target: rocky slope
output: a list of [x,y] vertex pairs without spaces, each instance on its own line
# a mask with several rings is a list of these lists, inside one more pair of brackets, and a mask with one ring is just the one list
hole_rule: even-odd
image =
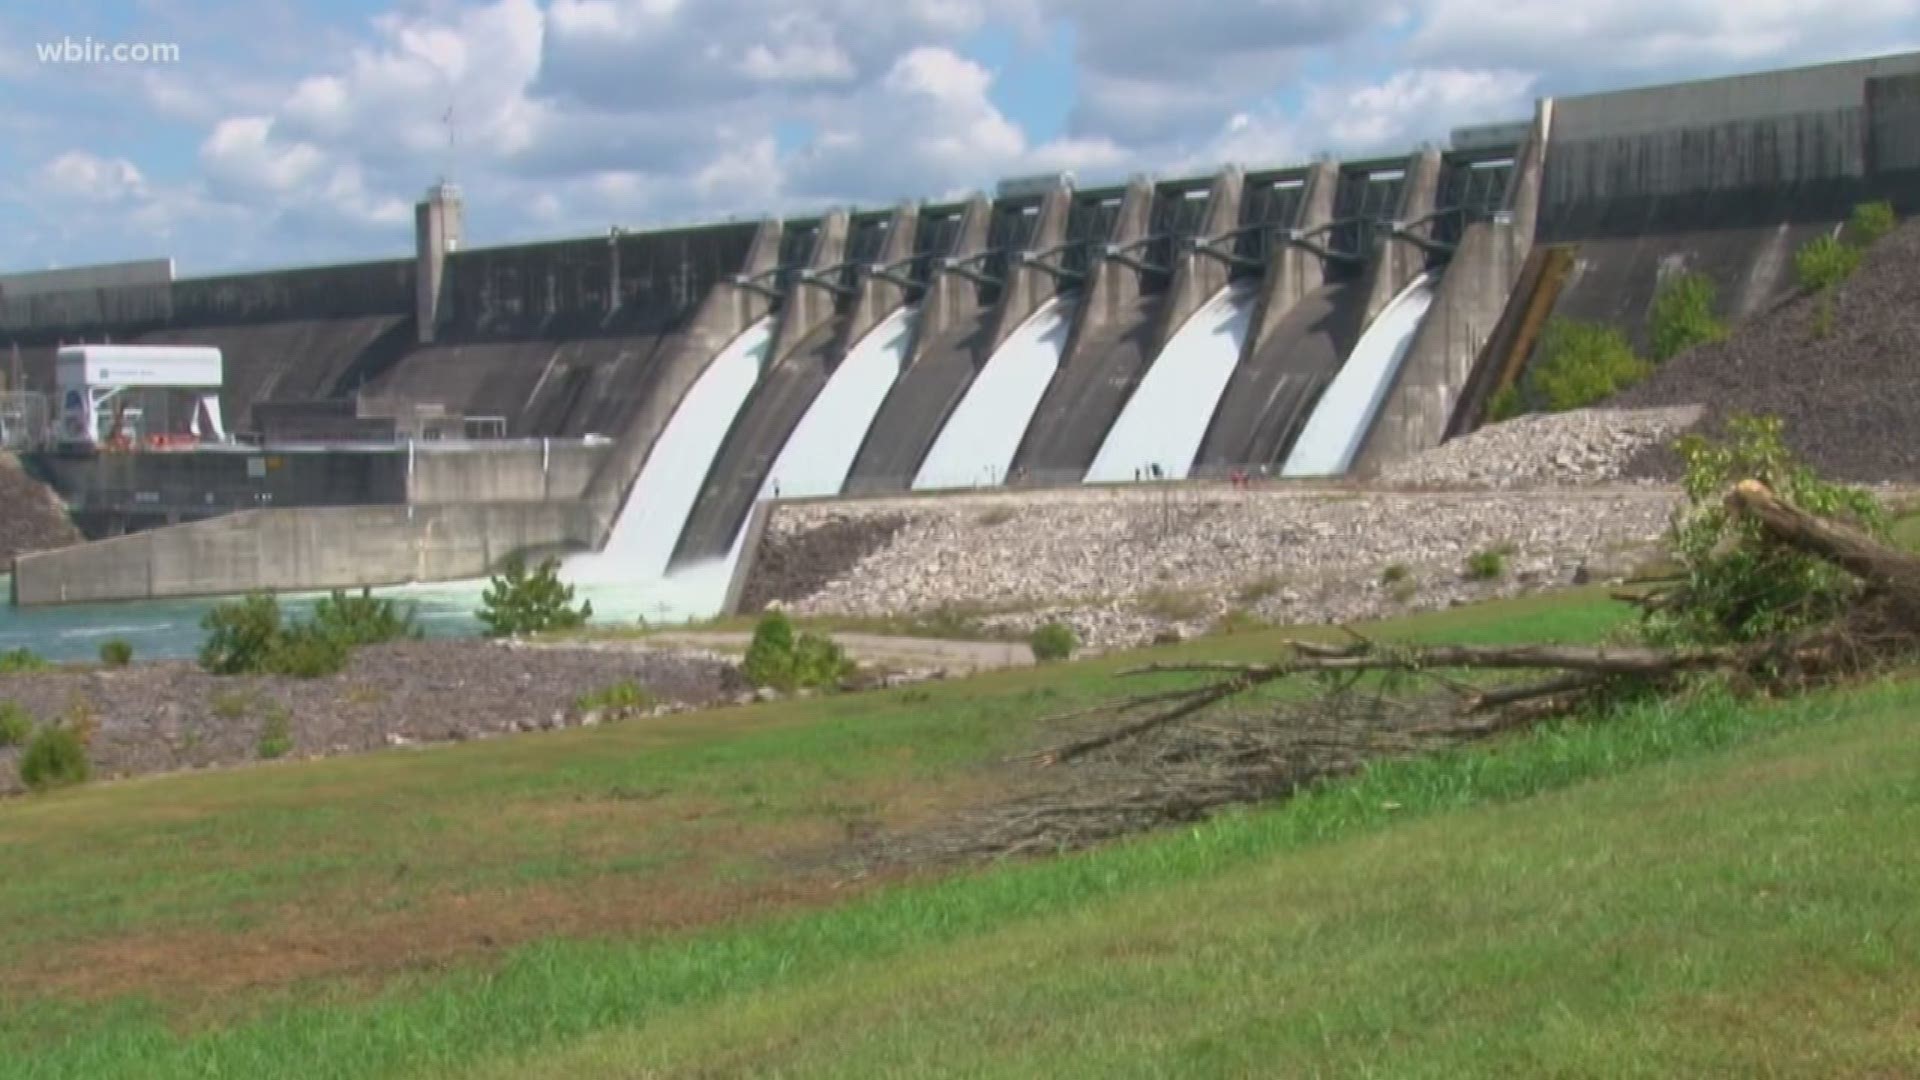
[[17,459],[12,454],[0,453],[0,573],[9,573],[16,554],[60,547],[78,542],[81,538],[58,497],[52,490],[25,473]]
[[[863,515],[906,519],[889,541],[787,608],[800,614],[889,617],[959,608],[996,627],[1019,631],[1053,618],[1074,624],[1084,642],[1101,647],[1137,644],[1171,631],[1187,635],[1208,628],[1229,612],[1281,623],[1343,621],[1610,576],[1633,566],[1664,531],[1675,497],[1668,489],[1644,487],[1429,493],[1271,488],[1242,491],[1223,486],[1150,485],[1116,489],[1040,492],[783,507],[768,525],[772,543],[811,536],[824,521]],[[1508,548],[1499,575],[1476,580],[1465,566],[1473,553]]]
[[1383,469],[1379,479],[1383,484],[1408,486],[1512,488],[1603,483],[1618,480],[1643,451],[1666,445],[1697,423],[1703,411],[1695,405],[1674,408],[1638,410],[1590,409],[1557,414],[1532,415],[1489,426]]
[[[1920,221],[1905,225],[1872,247],[1852,278],[1835,289],[1830,297],[1799,297],[1743,322],[1725,342],[1697,348],[1667,361],[1649,380],[1611,399],[1608,406],[1632,408],[1684,405],[1704,405],[1709,430],[1730,414],[1749,413],[1782,417],[1788,443],[1824,475],[1858,481],[1920,482],[1920,322]],[[1679,473],[1673,454],[1656,448],[1641,455],[1628,469],[1633,475],[1671,477]]]

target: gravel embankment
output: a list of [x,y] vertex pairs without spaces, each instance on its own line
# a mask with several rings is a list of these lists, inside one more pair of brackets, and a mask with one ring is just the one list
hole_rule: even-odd
[[[893,539],[811,594],[785,605],[799,614],[892,617],[954,607],[986,612],[990,624],[1021,631],[1053,617],[1072,623],[1089,646],[1110,647],[1142,643],[1167,632],[1199,633],[1232,609],[1278,623],[1346,621],[1618,575],[1641,560],[1665,530],[1676,496],[1662,488],[1630,487],[1494,492],[1238,491],[1222,486],[1166,486],[786,507],[769,524],[770,537],[806,536],[829,516],[900,515],[907,521]],[[1470,580],[1465,563],[1475,552],[1510,544],[1503,574],[1492,580]],[[1382,580],[1391,566],[1405,567],[1404,581]]]
[[23,553],[62,547],[79,542],[81,538],[57,495],[49,488],[25,473],[17,459],[11,454],[0,453],[0,518],[0,573],[11,572],[14,557]]
[[[259,760],[263,733],[282,718],[292,745],[287,757],[316,757],[419,743],[469,740],[511,732],[574,726],[591,719],[575,707],[579,697],[629,679],[644,685],[667,709],[716,704],[748,688],[731,663],[723,659],[665,652],[558,647],[519,647],[471,640],[404,642],[361,649],[339,675],[313,680],[259,677],[214,677],[186,662],[153,662],[117,669],[0,676],[0,700],[16,701],[42,723],[91,717],[96,729],[89,752],[97,777],[125,776],[232,765]],[[0,792],[18,791],[17,749],[0,749]]]
[[1620,480],[1633,460],[1650,447],[1666,446],[1700,420],[1703,411],[1698,405],[1658,409],[1589,409],[1557,414],[1531,415],[1492,425],[1385,468],[1378,479],[1382,484],[1424,487],[1468,487],[1506,489],[1606,483]]
[[[1834,290],[1830,298],[1799,297],[1741,323],[1725,342],[1697,348],[1667,361],[1649,380],[1609,400],[1609,407],[1640,408],[1693,404],[1705,406],[1709,431],[1728,415],[1747,413],[1782,417],[1787,443],[1824,476],[1856,481],[1920,482],[1920,322],[1920,222],[1907,224],[1874,246],[1852,278]],[[1680,463],[1669,451],[1652,447],[1629,467],[1630,476],[1677,477]]]

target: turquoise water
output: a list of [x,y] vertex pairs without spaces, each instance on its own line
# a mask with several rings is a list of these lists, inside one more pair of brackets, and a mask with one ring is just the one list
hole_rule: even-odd
[[[185,600],[27,607],[0,604],[0,652],[23,647],[56,662],[95,660],[102,642],[116,638],[128,641],[140,659],[183,659],[195,656],[205,635],[199,624],[207,610],[227,597]],[[655,624],[676,623],[711,613],[700,609],[711,604],[712,583],[693,579],[672,579],[636,585],[580,586],[577,595],[594,603],[594,626],[633,624],[639,618]],[[375,589],[374,594],[414,605],[417,619],[430,638],[476,637],[481,627],[475,615],[486,582],[477,580]],[[303,617],[323,592],[280,597],[284,612]],[[9,578],[0,574],[0,595],[9,592]]]

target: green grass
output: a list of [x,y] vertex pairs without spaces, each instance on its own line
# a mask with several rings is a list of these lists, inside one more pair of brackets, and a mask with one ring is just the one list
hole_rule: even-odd
[[[751,890],[780,881],[782,844],[975,797],[969,784],[1009,750],[1033,744],[1033,718],[1112,694],[1135,654],[881,694],[798,701],[460,747],[108,785],[0,804],[0,859],[34,873],[0,875],[0,1045],[31,1076],[645,1075],[649,1073],[1243,1075],[1286,1060],[1288,1071],[1408,1075],[1891,1071],[1915,1045],[1873,1018],[1911,1016],[1920,987],[1897,921],[1915,894],[1911,860],[1888,859],[1918,822],[1920,746],[1904,736],[1920,687],[1899,685],[1762,710],[1714,699],[1682,710],[1647,707],[1602,724],[1566,724],[1482,749],[1387,765],[1289,803],[1064,859],[864,892],[817,912]],[[262,992],[178,996],[134,982],[76,995],[45,974],[178,940],[220,959],[222,943],[284,945],[277,933],[321,923],[342,932],[334,947],[408,948],[407,932],[503,933],[503,941],[392,968],[326,969]],[[1382,638],[1593,641],[1620,625],[1624,609],[1589,591],[1439,612],[1372,628]],[[741,888],[750,899],[717,925],[648,924],[649,905],[718,904]],[[1284,634],[1269,631],[1151,651],[1196,659],[1259,656]],[[604,923],[557,906],[551,925],[516,938],[487,920],[503,911],[546,917],[555,897],[627,912]]]

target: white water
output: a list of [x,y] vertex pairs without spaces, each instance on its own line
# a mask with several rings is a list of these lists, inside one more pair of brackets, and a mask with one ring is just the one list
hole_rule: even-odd
[[911,485],[916,490],[999,484],[1005,477],[1026,428],[1058,366],[1070,331],[1074,305],[1056,298],[1041,307],[1007,339],[986,363],[938,436]]
[[758,495],[760,499],[835,495],[840,492],[868,430],[883,401],[899,375],[918,320],[918,305],[899,309],[862,338],[846,355],[786,441]]
[[717,592],[708,604],[705,594],[713,587],[699,575],[666,577],[667,562],[711,466],[735,418],[759,378],[771,342],[772,320],[763,320],[738,336],[714,359],[682,399],[652,449],[621,510],[603,551],[568,558],[565,569],[568,580],[587,586],[630,585],[634,594],[625,606],[637,605],[643,613],[650,606],[692,616],[707,605],[717,609],[722,598]]
[[1389,304],[1366,331],[1313,410],[1283,468],[1282,476],[1303,477],[1345,474],[1391,385],[1433,300],[1433,274],[1418,278]]
[[1224,288],[1185,322],[1149,368],[1106,437],[1085,478],[1091,483],[1135,480],[1155,463],[1169,479],[1187,478],[1222,393],[1237,366],[1249,328],[1256,295],[1251,288]]

